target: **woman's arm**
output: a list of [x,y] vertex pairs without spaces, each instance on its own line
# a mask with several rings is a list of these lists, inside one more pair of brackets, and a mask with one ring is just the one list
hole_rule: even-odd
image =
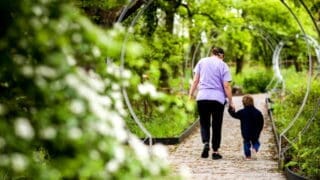
[[200,74],[197,74],[197,72],[194,76],[193,80],[189,93],[189,99],[192,99],[193,97],[194,92],[196,89],[199,83],[200,79]]
[[235,107],[232,100],[232,91],[231,86],[229,82],[224,82],[224,90],[228,100],[229,106],[230,107],[234,109],[235,109]]

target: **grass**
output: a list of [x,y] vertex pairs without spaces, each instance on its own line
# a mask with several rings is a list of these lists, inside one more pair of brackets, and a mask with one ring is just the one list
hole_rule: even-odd
[[[196,118],[193,113],[191,113],[185,112],[181,110],[181,112],[169,113],[171,112],[163,113],[157,113],[153,115],[150,117],[144,117],[140,120],[147,130],[151,133],[152,137],[159,138],[179,137],[185,130],[195,122]],[[132,118],[127,118],[126,121],[127,125],[132,133],[136,134],[137,136],[143,138],[147,136],[143,133],[143,132],[138,126]]]

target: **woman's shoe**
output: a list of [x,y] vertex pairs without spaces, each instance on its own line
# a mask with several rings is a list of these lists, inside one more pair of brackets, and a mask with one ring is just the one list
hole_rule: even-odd
[[205,144],[201,155],[202,158],[208,158],[209,154],[209,148],[210,150],[209,145],[210,144]]
[[218,153],[214,153],[213,152],[212,157],[213,160],[222,159],[222,156]]

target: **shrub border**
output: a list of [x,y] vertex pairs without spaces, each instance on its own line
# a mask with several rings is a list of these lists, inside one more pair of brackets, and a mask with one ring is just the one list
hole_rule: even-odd
[[[181,143],[184,139],[188,137],[193,131],[193,130],[197,128],[199,124],[199,119],[198,119],[194,122],[185,130],[177,137],[159,138],[156,137],[152,138],[152,144],[160,143],[166,145],[172,145]],[[145,144],[149,144],[149,138],[144,138],[142,139],[144,143]]]
[[[273,129],[274,137],[276,141],[277,145],[278,146],[279,142],[279,138],[277,133],[277,129],[274,121],[272,115],[273,110],[272,105],[273,102],[272,101],[268,96],[266,99],[267,108],[269,117],[272,123]],[[291,170],[289,167],[285,167],[283,170],[287,179],[290,180],[307,180],[307,178],[300,175]],[[280,159],[278,157],[278,164],[279,168],[283,168],[281,166],[282,163]],[[277,147],[277,151],[279,151],[279,147]]]

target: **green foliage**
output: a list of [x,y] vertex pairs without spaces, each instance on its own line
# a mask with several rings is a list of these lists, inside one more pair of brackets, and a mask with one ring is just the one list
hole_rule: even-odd
[[266,88],[271,80],[271,73],[261,72],[259,72],[252,76],[248,76],[244,78],[243,83],[244,92],[249,93],[253,93],[266,92]]
[[[195,111],[195,104],[188,101],[186,96],[177,95],[176,97],[162,97],[166,99],[167,103],[161,105],[158,101],[143,100],[141,104],[137,104],[136,101],[135,107],[141,107],[139,108],[135,108],[137,115],[143,124],[153,137],[158,138],[164,138],[177,137],[191,125],[195,122],[196,118]],[[146,136],[139,128],[132,118],[128,118],[130,119],[126,119],[127,124],[132,132],[142,138]]]
[[[320,168],[318,152],[319,154],[319,146],[320,124],[317,120],[320,116],[319,104],[320,102],[320,84],[317,78],[312,79],[311,90],[302,112],[293,127],[285,134],[290,140],[295,142],[286,154],[287,159],[289,160],[286,165],[290,167],[295,171],[311,179],[319,179],[320,175],[319,167]],[[306,72],[297,73],[292,70],[282,71],[286,78],[286,96],[280,96],[274,99],[276,101],[274,107],[274,117],[276,122],[278,133],[284,132],[283,131],[293,119],[296,115],[302,103],[306,93],[306,85],[307,81]],[[307,127],[309,128],[304,131],[301,131]],[[312,124],[309,124],[310,120]]]
[[233,80],[232,83],[233,86],[238,86],[242,88],[242,92],[245,93],[257,93],[266,92],[267,89],[266,89],[272,78],[272,72],[268,69],[265,68],[261,65],[247,65],[243,68],[243,72],[239,74],[235,74],[235,72],[234,67],[231,68],[232,76]]
[[[130,72],[123,69],[123,76],[119,75],[120,70],[118,65],[111,61],[105,64],[105,57],[116,58],[120,55],[125,29],[119,26],[105,32],[94,25],[67,1],[37,0],[39,1],[13,1],[14,6],[6,17],[14,16],[14,21],[8,20],[1,32],[0,44],[0,160],[1,177],[32,179],[144,179],[177,178],[169,173],[164,150],[157,146],[149,149],[125,129],[123,120],[127,115],[123,102],[120,87],[129,85]],[[128,57],[134,57],[139,46],[134,44],[127,52]]]
[[[136,65],[136,61],[129,62],[125,64],[133,71],[133,76],[137,76],[132,86],[127,88],[134,111],[143,124],[153,137],[170,137],[179,135],[195,121],[192,107],[186,106],[187,97],[185,94],[189,87],[188,78],[183,75],[182,68],[184,64],[183,53],[183,38],[178,37],[160,29],[159,29],[150,36],[148,34],[147,37],[133,33],[130,37],[144,44],[144,50],[140,57],[145,62],[138,66]],[[132,132],[140,137],[144,137],[145,136],[131,117],[126,119],[128,128]],[[140,25],[139,23],[135,29],[140,34]],[[137,89],[141,93],[137,94]]]

